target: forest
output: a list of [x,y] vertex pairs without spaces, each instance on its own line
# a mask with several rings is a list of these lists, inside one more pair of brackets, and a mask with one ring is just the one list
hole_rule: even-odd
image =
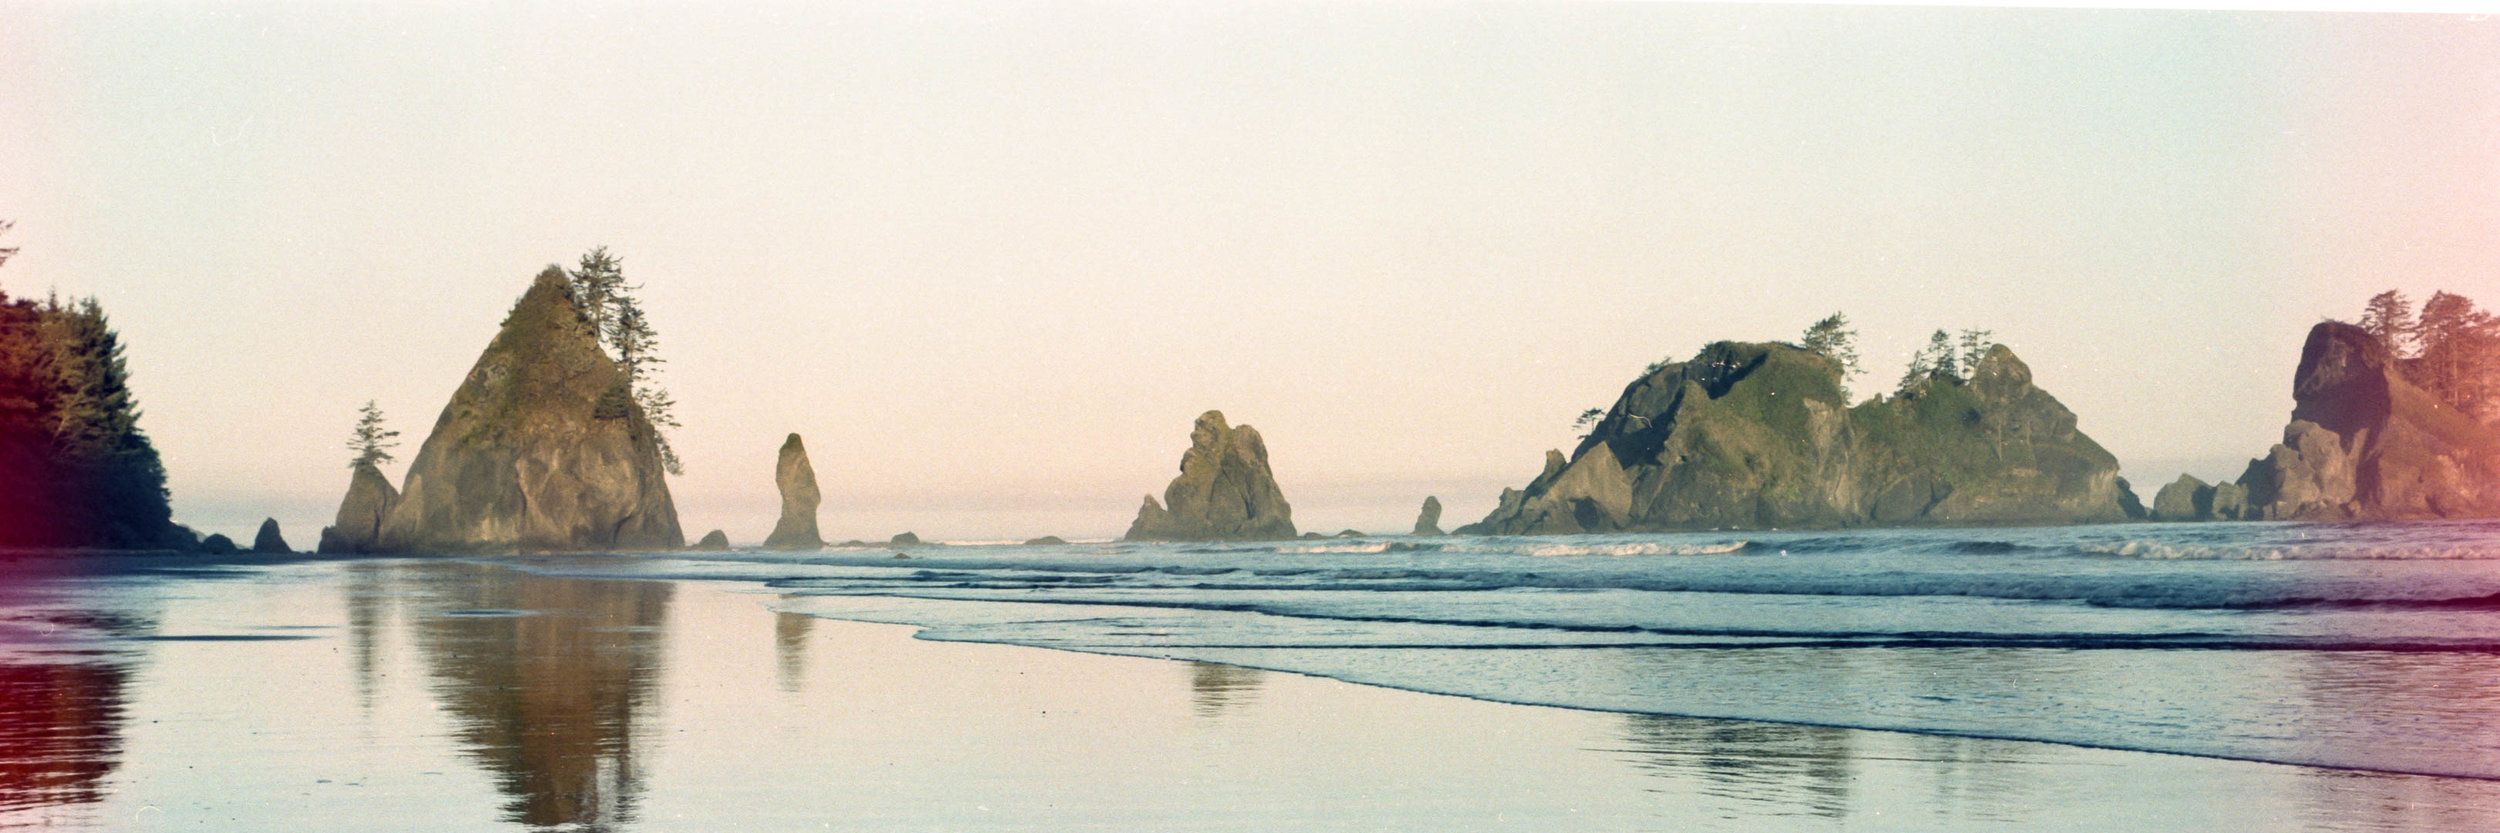
[[139,426],[140,409],[131,390],[122,347],[101,306],[92,298],[74,300],[13,298],[0,289],[0,547],[178,548],[190,544],[187,534],[173,535],[165,473],[159,455]]

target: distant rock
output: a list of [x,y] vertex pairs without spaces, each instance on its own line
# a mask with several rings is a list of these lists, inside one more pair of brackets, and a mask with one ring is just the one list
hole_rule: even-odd
[[2275,520],[2395,520],[2500,516],[2500,432],[2412,384],[2383,346],[2358,326],[2324,321],[2311,329],[2294,376],[2294,407],[2282,441],[2249,465],[2237,483],[2246,489],[2244,518]]
[[716,529],[707,533],[689,548],[696,551],[726,551],[731,548],[729,541],[723,530]]
[[1542,473],[1524,489],[1504,490],[1496,510],[1461,534],[1535,534],[1702,529],[1808,528],[1885,525],[2029,524],[2123,520],[2115,457],[2077,430],[2074,415],[2033,383],[2030,369],[2001,344],[1988,350],[1967,380],[1941,376],[1921,381],[1903,395],[1850,406],[1841,398],[1839,365],[1826,356],[1785,344],[1718,342],[1684,362],[1659,365],[1631,384],[1570,457],[1549,450]]
[[1309,532],[1301,533],[1298,537],[1303,540],[1324,540],[1329,537],[1319,532],[1313,531]]
[[1251,425],[1229,426],[1220,411],[1209,411],[1198,417],[1192,429],[1190,449],[1182,456],[1179,475],[1166,487],[1163,504],[1148,496],[1123,541],[1245,541],[1290,539],[1296,537],[1291,511],[1274,480],[1263,440]]
[[2149,516],[2149,512],[2126,478],[2120,476],[2116,481],[2120,506],[2125,518],[2129,520],[2146,520]]
[[906,531],[893,536],[888,543],[895,546],[922,545],[922,541],[914,532]]
[[237,553],[239,549],[233,540],[222,534],[210,534],[201,544],[199,552],[219,555]]
[[1423,503],[1411,534],[1418,536],[1437,536],[1445,534],[1439,526],[1442,507],[1436,496],[1428,496]]
[[2210,489],[2210,497],[2206,502],[2210,505],[2210,517],[2215,520],[2247,520],[2247,489],[2241,485],[2226,482],[2213,485]]
[[291,554],[293,551],[283,539],[279,525],[274,518],[267,518],[258,529],[252,551],[261,554]]
[[376,550],[397,553],[494,551],[553,552],[680,549],[684,542],[662,468],[655,430],[634,401],[624,370],[606,355],[594,330],[574,299],[565,271],[552,265],[538,275],[452,397],[411,464],[400,498],[383,521]]
[[373,464],[360,464],[353,467],[350,484],[336,514],[333,525],[321,530],[316,551],[323,554],[359,554],[376,552],[383,521],[399,501],[399,492]]
[[861,540],[856,539],[852,539],[833,546],[844,548],[868,548],[873,546],[877,546]]
[[1066,541],[1056,536],[1044,536],[1024,541],[1024,545],[1029,546],[1045,546],[1066,545]]
[[2163,487],[2157,494],[2151,513],[2152,520],[2170,522],[2208,520],[2212,518],[2211,511],[2212,487],[2193,476],[2182,474],[2178,479]]
[[1351,529],[1345,529],[1337,533],[1335,537],[1340,538],[1358,538],[1365,537],[1365,534],[1357,530]]
[[821,497],[813,470],[799,434],[791,432],[780,449],[776,468],[775,481],[781,497],[781,513],[774,529],[764,542],[766,549],[810,550],[823,548],[824,543],[819,534],[817,520]]

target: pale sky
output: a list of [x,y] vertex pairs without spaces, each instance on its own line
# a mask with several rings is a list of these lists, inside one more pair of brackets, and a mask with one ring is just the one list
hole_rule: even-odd
[[2500,21],[2478,16],[1671,4],[925,3],[770,6],[0,4],[0,217],[18,220],[0,291],[98,296],[123,336],[148,431],[165,456],[179,521],[241,537],[267,515],[308,548],[347,484],[345,439],[363,401],[375,399],[404,433],[394,479],[532,274],[602,243],[621,255],[659,331],[687,474],[670,482],[689,539],[715,527],[753,543],[773,525],[773,456],[786,432],[803,433],[824,491],[827,538],[1114,536],[1174,472],[1193,416],[1211,407],[1259,428],[1301,529],[1404,531],[1425,494],[1442,498],[1445,527],[1478,519],[1649,362],[1721,339],[1788,340],[1825,313],[1846,311],[1863,336],[1860,395],[1887,388],[1930,330],[1990,327],[2124,464],[2144,496],[2182,471],[2226,480],[2280,436],[2301,337],[2322,316],[2349,317],[2378,289],[2451,290],[2500,306]]

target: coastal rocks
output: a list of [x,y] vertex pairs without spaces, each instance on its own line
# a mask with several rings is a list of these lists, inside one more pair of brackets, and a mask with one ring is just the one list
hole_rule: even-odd
[[399,492],[373,464],[359,463],[352,471],[350,485],[340,505],[332,525],[321,530],[316,551],[322,554],[359,554],[375,552],[384,519],[399,501]]
[[767,549],[821,549],[825,545],[818,532],[817,515],[821,499],[815,476],[799,434],[791,432],[780,449],[776,468],[775,481],[781,497],[781,513],[775,527],[763,544]]
[[1412,534],[1416,536],[1439,536],[1445,534],[1438,524],[1442,513],[1442,506],[1436,496],[1427,496],[1422,504]]
[[2000,344],[1986,352],[1967,379],[1941,375],[1921,381],[1899,396],[1848,407],[1840,392],[1840,367],[1828,357],[1789,345],[1718,342],[1684,362],[1660,364],[1629,385],[1570,457],[1549,450],[1542,473],[1523,489],[1505,489],[1495,510],[1461,534],[1539,534],[1697,529],[1809,528],[1880,525],[2060,523],[2123,520],[2116,459],[2077,429],[2074,415],[2033,383],[2028,367]]
[[2120,507],[2127,520],[2145,520],[2150,514],[2126,478],[2118,477],[2116,482]]
[[1029,546],[1051,546],[1064,545],[1068,542],[1056,536],[1046,536],[1025,540],[1022,545]]
[[2392,520],[2500,516],[2500,431],[2449,406],[2405,378],[2398,362],[2364,329],[2340,322],[2323,322],[2310,329],[2294,379],[2295,406],[2281,442],[2250,464],[2238,482],[2247,490],[2244,518],[2277,520]]
[[2212,487],[2197,478],[2183,474],[2177,480],[2165,486],[2157,493],[2151,512],[2151,519],[2159,521],[2185,521],[2206,520],[2211,518]]
[[536,277],[452,397],[411,464],[398,500],[383,520],[373,551],[399,553],[438,552],[557,552],[679,548],[684,543],[662,468],[655,431],[634,399],[624,370],[605,354],[597,334],[577,303],[564,270],[551,265]]
[[1289,508],[1272,476],[1263,439],[1251,425],[1229,426],[1220,411],[1209,411],[1198,417],[1192,429],[1190,449],[1182,456],[1179,475],[1166,488],[1162,504],[1148,495],[1123,541],[1229,541],[1282,540],[1297,537]]
[[211,534],[202,541],[198,551],[208,554],[219,555],[238,553],[239,549],[231,538],[222,534]]
[[258,529],[251,551],[258,554],[289,554],[293,552],[282,536],[279,525],[274,518],[265,519]]
[[707,533],[688,549],[698,551],[708,551],[712,552],[727,551],[731,548],[724,531],[718,528]]
[[915,533],[907,531],[895,535],[889,540],[889,545],[894,546],[922,545],[922,541]]

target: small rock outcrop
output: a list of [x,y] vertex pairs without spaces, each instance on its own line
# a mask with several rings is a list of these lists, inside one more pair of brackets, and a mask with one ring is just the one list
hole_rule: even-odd
[[201,543],[199,551],[210,554],[228,554],[237,553],[239,549],[233,540],[224,534],[211,534]]
[[696,551],[726,551],[730,549],[730,544],[723,530],[714,529],[703,536],[689,548]]
[[399,501],[399,492],[374,465],[366,463],[354,466],[349,487],[342,500],[332,525],[321,530],[316,551],[322,554],[359,554],[375,552],[384,519]]
[[1857,526],[2110,522],[2125,518],[2114,456],[2077,430],[2075,415],[2033,384],[2030,369],[2001,344],[1987,350],[1967,379],[1944,375],[1920,380],[1901,395],[1849,406],[1841,395],[1839,365],[1827,356],[1789,345],[1718,342],[1684,362],[1659,364],[1631,384],[1570,457],[1549,450],[1542,473],[1523,489],[1505,489],[1494,512],[1461,534],[1532,534],[1703,529],[1819,528]]
[[1030,539],[1023,542],[1024,546],[1041,546],[1066,545],[1066,541],[1056,536],[1046,536]]
[[2146,520],[2149,516],[2149,512],[2126,478],[2120,476],[2116,481],[2119,503],[2123,514],[2127,520],[2135,521]]
[[399,553],[466,552],[552,552],[679,549],[685,543],[664,475],[655,430],[636,403],[624,370],[604,352],[598,335],[575,300],[565,271],[552,265],[538,275],[451,398],[409,467],[399,498],[382,523],[375,551]]
[[898,546],[921,545],[922,541],[914,532],[906,531],[893,536],[889,541],[889,545]]
[[251,552],[261,554],[289,554],[293,552],[282,536],[280,528],[274,518],[267,518],[258,529]]
[[821,549],[825,544],[818,531],[817,514],[822,499],[815,476],[799,434],[791,432],[779,452],[774,479],[781,497],[781,513],[775,527],[763,544],[768,549],[805,550]]
[[2365,329],[2332,320],[2312,327],[2293,378],[2295,406],[2281,442],[2250,464],[2237,483],[2246,490],[2243,518],[2272,520],[2398,520],[2500,516],[2500,431],[2450,406],[2406,379],[2399,363]]
[[1442,507],[1436,496],[1427,496],[1422,504],[1411,535],[1419,536],[1437,536],[1445,534],[1439,525]]
[[2190,475],[2182,474],[2178,479],[2163,487],[2157,494],[2151,512],[2151,519],[2158,521],[2195,521],[2212,519],[2211,506],[2213,487]]
[[1191,432],[1191,446],[1182,456],[1179,475],[1167,486],[1162,504],[1149,494],[1123,541],[1245,541],[1290,539],[1296,537],[1290,509],[1274,480],[1262,437],[1251,425],[1229,426],[1221,412],[1211,410],[1198,417]]

